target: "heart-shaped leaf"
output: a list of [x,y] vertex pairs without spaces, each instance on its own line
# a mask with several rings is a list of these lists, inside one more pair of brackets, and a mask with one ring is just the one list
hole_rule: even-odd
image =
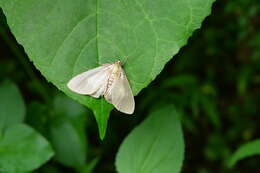
[[99,125],[100,135],[104,137],[107,122],[112,106],[102,99],[95,99],[73,93],[66,87],[66,83],[75,75],[95,67],[101,64],[114,62],[119,59],[125,63],[124,68],[131,85],[134,95],[149,84],[160,72],[165,64],[172,58],[187,41],[195,29],[199,28],[203,20],[210,12],[211,6],[214,0],[134,0],[128,1],[124,0],[120,1],[116,0],[25,0],[21,1],[13,0],[0,0],[0,4],[7,18],[8,23],[12,31],[19,43],[23,45],[30,58],[45,77],[68,95],[94,110],[95,116]]
[[180,122],[178,115],[173,106],[167,106],[155,111],[142,123],[132,131],[129,135],[124,141],[120,147],[116,160],[116,166],[119,173],[178,173],[180,172],[184,156],[184,144],[182,132]]

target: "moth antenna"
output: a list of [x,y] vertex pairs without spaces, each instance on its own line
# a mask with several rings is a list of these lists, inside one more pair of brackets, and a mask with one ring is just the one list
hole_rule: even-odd
[[122,62],[122,66],[127,62],[128,58],[128,56],[125,56],[124,62],[123,60]]

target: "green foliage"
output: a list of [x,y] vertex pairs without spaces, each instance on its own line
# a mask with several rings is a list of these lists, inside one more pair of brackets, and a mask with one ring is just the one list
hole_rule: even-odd
[[116,166],[119,173],[163,173],[178,173],[180,172],[184,156],[184,145],[182,132],[178,113],[174,110],[176,109],[172,106],[167,106],[152,112],[150,116],[130,133],[128,137],[124,141],[121,146],[117,155],[116,162]]
[[4,129],[10,126],[23,122],[25,115],[25,107],[24,102],[17,87],[12,83],[7,81],[5,82],[0,84],[0,99],[1,97],[0,104],[0,132],[3,132]]
[[124,67],[132,88],[134,95],[136,95],[154,79],[161,71],[166,62],[170,60],[188,40],[194,30],[200,27],[202,21],[210,12],[211,6],[214,0],[206,0],[185,1],[181,0],[147,1],[116,1],[104,0],[100,1],[92,0],[87,1],[83,0],[78,0],[74,1],[66,0],[54,3],[52,0],[41,1],[29,0],[23,1],[7,0],[1,0],[0,4],[7,18],[8,23],[13,33],[20,44],[24,46],[25,50],[31,59],[44,76],[61,90],[71,97],[90,108],[94,111],[99,128],[101,138],[104,138],[108,119],[112,106],[107,103],[102,99],[94,99],[87,96],[83,96],[73,93],[66,87],[66,83],[75,75],[104,63],[113,62],[119,59],[125,63]]
[[1,109],[0,116],[1,120],[0,153],[0,171],[8,173],[19,173],[27,171],[30,171],[39,167],[53,156],[53,151],[48,141],[33,129],[30,127],[22,123],[25,116],[25,106],[21,95],[18,89],[14,84],[9,82],[5,82],[0,85],[0,95],[1,99],[0,104]]
[[259,139],[257,140],[251,141],[245,144],[244,144],[237,149],[237,150],[231,157],[228,164],[229,167],[233,167],[237,162],[247,157],[252,156],[258,154],[260,154],[260,141]]
[[[24,156],[22,162],[31,169],[39,168],[32,173],[115,173],[120,166],[114,166],[115,158],[119,147],[132,158],[139,157],[123,146],[133,134],[140,137],[134,146],[137,152],[142,147],[145,151],[151,144],[142,141],[161,132],[138,134],[138,130],[150,120],[161,119],[171,115],[147,116],[173,105],[180,118],[185,139],[185,161],[180,172],[187,173],[254,173],[259,171],[259,155],[245,159],[244,158],[258,151],[257,143],[251,148],[250,140],[259,139],[260,85],[260,42],[259,21],[260,11],[259,0],[215,1],[212,14],[203,22],[203,27],[194,33],[187,46],[183,47],[172,60],[165,64],[176,51],[185,43],[193,30],[195,25],[199,26],[210,8],[199,14],[205,6],[211,6],[211,1],[194,0],[130,1],[102,0],[97,1],[91,0],[77,1],[61,0],[53,1],[25,0],[21,1],[7,0],[0,0],[0,84],[0,118],[1,130],[0,143],[10,129],[20,126],[25,126],[46,139],[52,147],[55,154],[49,162],[43,161],[36,166],[33,161],[26,160],[28,154],[24,149],[19,152]],[[111,107],[104,99],[91,99],[87,96],[80,97],[68,91],[66,93],[91,108],[95,115],[96,120],[90,111],[62,94],[52,83],[67,91],[66,83],[73,75],[108,62],[112,62],[117,58],[123,60],[124,68],[136,94],[141,91],[135,98],[136,108],[134,116],[124,116],[118,111],[111,111],[111,120],[107,127],[107,135],[102,141],[98,138],[95,120],[99,124],[100,136],[104,137]],[[176,38],[180,39],[169,43],[163,49],[164,43],[157,46],[163,51],[157,51],[157,59],[153,58],[155,51],[153,33],[150,32],[152,28],[148,17],[157,19],[161,15],[169,16],[161,20],[150,20],[162,39],[170,40]],[[153,157],[143,157],[145,161],[144,167],[148,168],[166,151],[164,146],[152,153]],[[192,18],[191,30],[187,31],[181,30],[181,25],[177,26],[169,21],[169,25],[163,22],[168,19],[183,23]],[[9,137],[10,141],[21,139],[23,143],[27,143],[22,134]],[[5,79],[17,84],[23,96],[24,102],[17,96],[17,88]],[[13,162],[17,157],[7,151],[5,146],[3,153]],[[86,26],[87,19],[82,19],[91,12],[94,22]],[[89,44],[83,43],[93,36],[97,35],[97,30],[100,37]],[[123,156],[124,165],[132,169],[132,162],[126,162],[128,158]],[[135,25],[137,34],[133,36],[133,23],[140,19],[140,25]],[[73,62],[82,49],[82,53],[75,65],[75,69],[72,73]],[[153,122],[159,128],[172,122]],[[7,144],[16,150],[19,142]],[[241,151],[233,153],[235,147],[240,146],[243,143]],[[170,136],[166,141],[170,146],[173,142]],[[6,108],[10,108],[9,115],[5,115]],[[24,169],[14,165],[11,169]],[[189,3],[198,8],[188,8]],[[194,15],[188,17],[189,9]],[[11,126],[4,124],[6,118]],[[181,163],[181,156],[175,158]],[[100,29],[89,32],[94,27]],[[75,25],[75,29],[66,37]],[[95,59],[99,53],[100,60]],[[148,87],[147,84],[156,77]],[[144,18],[143,11],[148,15]],[[173,124],[179,123],[178,118]],[[122,140],[130,133],[125,141]],[[131,42],[136,38],[136,43]],[[53,65],[48,64],[53,60]],[[143,4],[143,10],[139,7]],[[51,83],[47,83],[46,77]],[[175,137],[175,131],[171,131]]]
[[53,151],[47,140],[34,130],[26,125],[22,124],[18,124],[10,127],[5,130],[1,137],[0,144],[0,168],[1,172],[12,173],[20,173],[33,170],[39,167],[53,156]]
[[84,165],[80,167],[78,167],[78,172],[81,173],[94,173],[94,169],[96,166],[99,160],[100,159],[94,159],[88,164]]
[[29,106],[28,117],[28,122],[32,125],[36,127],[43,134],[49,139],[55,151],[55,155],[54,159],[60,163],[71,168],[78,169],[85,166],[87,154],[87,140],[85,130],[87,121],[86,116],[87,113],[84,107],[76,102],[65,96],[59,93],[54,98],[52,103],[49,108],[44,105],[37,103],[33,103]]
[[85,132],[86,120],[85,109],[80,105],[76,103],[67,97],[62,95],[60,96],[58,95],[54,101],[54,110],[53,114],[54,118],[52,120],[50,127],[50,135],[53,146],[56,152],[55,158],[64,165],[77,168],[78,167],[85,164],[86,160],[86,143],[87,141]]

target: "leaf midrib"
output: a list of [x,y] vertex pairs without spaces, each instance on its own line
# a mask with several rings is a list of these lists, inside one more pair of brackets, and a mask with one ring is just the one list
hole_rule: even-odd
[[99,54],[100,56],[99,49],[99,45],[98,47],[99,40],[98,42],[99,38],[99,31],[98,27],[99,27],[98,21],[100,20],[98,20],[99,14],[98,16],[99,12],[99,0],[96,0],[96,41],[97,55],[97,59],[99,65],[101,63],[100,60]]

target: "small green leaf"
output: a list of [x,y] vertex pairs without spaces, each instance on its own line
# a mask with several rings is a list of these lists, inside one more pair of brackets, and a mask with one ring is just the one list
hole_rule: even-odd
[[66,96],[62,94],[58,94],[58,95],[54,97],[54,101],[51,109],[44,105],[37,103],[33,103],[29,105],[28,112],[28,116],[27,121],[48,138],[51,142],[54,148],[55,152],[55,159],[64,165],[75,168],[84,164],[85,164],[87,153],[86,123],[86,119],[89,115],[85,107],[81,105],[75,101]]
[[228,163],[229,168],[230,167],[233,167],[237,162],[247,157],[252,156],[258,154],[260,154],[260,139],[257,140],[253,141],[252,141],[245,144],[244,144],[238,148],[238,149],[231,157]]
[[67,166],[74,167],[84,164],[84,163],[86,159],[86,141],[83,141],[81,137],[71,123],[67,122],[64,122],[59,125],[53,126],[51,128],[51,141],[53,144],[54,149],[56,153],[55,157],[58,161]]
[[124,141],[121,145],[116,159],[116,166],[119,173],[178,173],[180,172],[184,156],[184,144],[182,131],[180,121],[178,115],[175,110],[172,106],[168,106],[156,111],[151,114],[146,120],[133,130],[130,134]]
[[99,128],[101,138],[104,137],[109,116],[112,107],[109,103],[104,103],[104,99],[96,99],[71,92],[66,85],[73,76],[98,66],[101,64],[114,62],[117,60],[125,61],[124,68],[135,96],[154,79],[162,70],[165,64],[184,46],[194,30],[198,29],[206,16],[210,14],[211,6],[214,0],[164,0],[156,1],[134,0],[129,1],[105,0],[55,0],[25,0],[21,1],[13,0],[0,0],[0,4],[7,19],[8,24],[17,40],[24,48],[29,57],[35,65],[47,79],[68,95],[94,111]]
[[76,168],[77,167],[85,164],[86,160],[87,152],[87,140],[85,132],[86,120],[86,109],[81,105],[64,95],[57,95],[54,101],[54,107],[53,118],[51,122],[50,130],[51,140],[56,153],[55,158],[64,165]]
[[50,145],[47,140],[34,130],[28,126],[23,124],[18,124],[20,125],[15,125],[10,127],[6,129],[2,136],[0,140],[0,171],[6,173],[20,173],[33,170],[39,167],[53,156],[53,151]]
[[18,89],[13,83],[9,82],[5,82],[0,85],[0,131],[12,125],[17,124],[23,122],[23,121],[25,117],[25,111],[26,111],[23,99]]

